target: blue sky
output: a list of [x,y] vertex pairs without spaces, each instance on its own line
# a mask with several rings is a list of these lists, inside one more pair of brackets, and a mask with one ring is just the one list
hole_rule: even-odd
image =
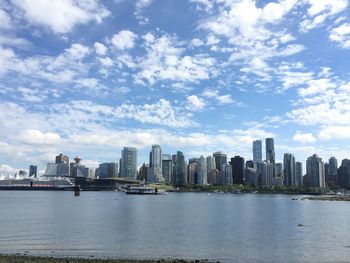
[[285,152],[294,153],[298,161],[303,161],[313,153],[317,153],[326,160],[333,155],[339,159],[350,157],[350,63],[350,21],[348,0],[291,0],[269,1],[235,0],[136,0],[99,1],[95,0],[1,0],[0,8],[0,174],[11,173],[32,163],[38,164],[41,170],[61,152],[73,157],[79,154],[87,166],[96,167],[100,162],[119,160],[122,146],[134,146],[139,149],[138,164],[146,161],[152,144],[160,144],[164,153],[174,154],[179,149],[185,153],[186,158],[209,154],[220,149],[230,156],[241,155],[247,159],[252,158],[252,140],[260,138],[275,137],[276,160],[281,161]]

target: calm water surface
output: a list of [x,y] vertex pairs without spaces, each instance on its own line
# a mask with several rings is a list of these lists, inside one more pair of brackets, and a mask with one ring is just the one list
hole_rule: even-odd
[[80,197],[74,197],[72,192],[0,191],[0,253],[23,253],[29,250],[29,254],[38,255],[128,258],[178,258],[249,262],[255,261],[268,262],[315,262],[350,261],[350,202],[304,201],[292,201],[291,196],[277,195],[232,194],[172,193],[165,196],[133,196],[115,192],[81,192]]

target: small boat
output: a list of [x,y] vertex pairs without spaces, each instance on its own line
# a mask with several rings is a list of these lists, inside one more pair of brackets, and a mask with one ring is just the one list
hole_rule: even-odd
[[150,187],[142,186],[138,186],[136,187],[131,187],[128,189],[127,189],[125,193],[127,194],[131,194],[148,195],[163,195],[167,194],[167,192],[163,190],[158,190],[156,187],[155,189]]

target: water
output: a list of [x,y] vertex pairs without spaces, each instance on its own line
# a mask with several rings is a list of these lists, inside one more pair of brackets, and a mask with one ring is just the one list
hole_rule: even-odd
[[0,253],[28,253],[34,255],[129,258],[155,259],[162,258],[210,259],[211,260],[249,262],[255,261],[268,262],[313,262],[346,261],[350,259],[350,202],[304,201],[292,201],[291,196],[279,195],[233,194],[171,193],[165,196],[140,196],[114,192],[81,192],[80,197],[74,197],[73,192],[0,191]]

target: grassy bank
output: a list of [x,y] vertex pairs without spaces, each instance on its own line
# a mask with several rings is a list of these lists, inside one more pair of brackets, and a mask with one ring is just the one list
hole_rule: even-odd
[[100,259],[90,258],[86,259],[82,258],[63,258],[47,257],[43,257],[24,255],[0,255],[0,263],[149,263],[153,262],[162,263],[177,263],[184,262],[182,263],[193,262],[207,263],[211,261],[205,260],[195,260],[191,261],[180,259],[171,259],[149,260],[140,260],[118,259]]

